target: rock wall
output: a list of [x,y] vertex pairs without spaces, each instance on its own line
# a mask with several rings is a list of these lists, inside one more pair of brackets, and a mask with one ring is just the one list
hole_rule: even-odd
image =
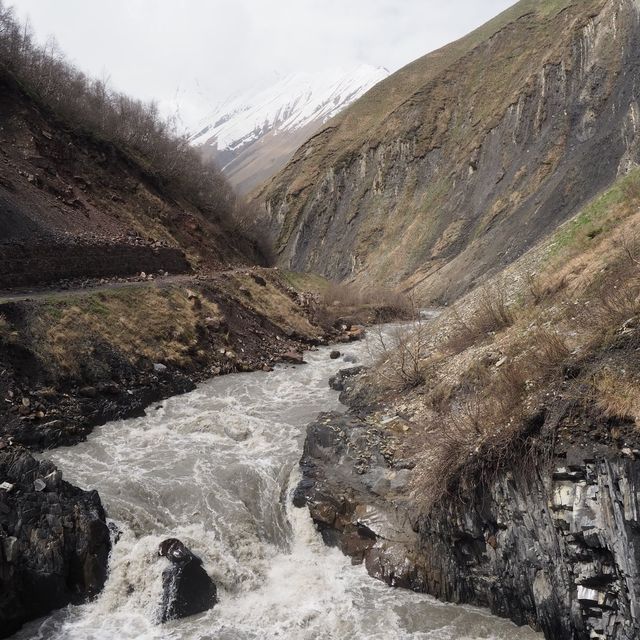
[[[382,118],[370,114],[393,93],[406,90],[391,77],[335,122],[301,148],[286,169],[267,186],[262,195],[279,236],[279,263],[301,270],[315,271],[336,279],[357,279],[363,283],[417,285],[434,300],[452,299],[469,288],[488,271],[512,262],[640,160],[638,141],[638,89],[635,82],[640,68],[640,27],[638,5],[632,0],[609,0],[605,2],[567,2],[560,14],[540,2],[543,18],[525,1],[515,6],[518,17],[457,59],[451,52],[454,45],[416,62],[401,73],[426,76],[425,83]],[[427,77],[449,55],[452,64],[434,78]],[[358,121],[370,123],[358,139]]]
[[551,640],[630,640],[640,638],[640,451],[628,449],[590,455],[584,451],[565,451],[553,464],[506,475],[465,501],[450,499],[425,515],[418,506],[419,496],[409,497],[408,482],[412,471],[392,459],[393,435],[358,418],[328,413],[309,426],[302,465],[303,479],[295,494],[298,506],[306,503],[326,542],[339,547],[358,562],[364,561],[370,574],[392,585],[414,589],[448,601],[488,607],[493,613],[539,629]]
[[0,244],[0,289],[35,286],[57,282],[61,280],[133,276],[141,272],[156,273],[161,270],[171,273],[185,273],[190,271],[190,266],[182,250],[171,247],[159,245],[100,242],[93,243],[76,241],[70,242],[43,241],[31,244],[15,243]]
[[104,512],[97,491],[85,492],[62,480],[61,474],[51,462],[35,460],[26,450],[3,441],[0,444],[0,637],[7,637],[19,629],[22,624],[42,616],[54,609],[81,602],[97,594],[106,580],[110,540]]

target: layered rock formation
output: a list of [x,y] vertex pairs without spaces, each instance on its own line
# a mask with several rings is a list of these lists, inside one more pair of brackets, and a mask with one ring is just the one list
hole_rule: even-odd
[[79,603],[94,596],[101,590],[107,575],[107,563],[111,544],[104,511],[96,491],[86,492],[62,480],[62,475],[51,462],[35,460],[25,449],[0,441],[0,637],[6,637],[18,630],[23,623],[71,603]]
[[301,147],[287,167],[267,185],[259,196],[270,213],[278,239],[277,248],[280,264],[366,284],[392,283],[414,288],[432,300],[452,299],[473,285],[488,272],[511,262],[564,221],[640,159],[638,89],[636,79],[640,70],[640,9],[636,0],[524,0],[471,35],[419,60],[383,81]]
[[384,425],[352,416],[325,414],[309,426],[302,463],[303,477],[294,497],[298,507],[306,503],[325,541],[342,549],[357,562],[364,562],[370,574],[391,585],[425,592],[448,601],[482,606],[521,625],[529,624],[553,640],[582,639],[632,640],[640,635],[638,608],[640,589],[640,450],[605,446],[572,449],[559,442],[553,460],[502,475],[492,483],[461,499],[447,499],[431,510],[421,510],[421,496],[409,494],[412,465],[395,456],[397,442],[408,427],[399,417]]

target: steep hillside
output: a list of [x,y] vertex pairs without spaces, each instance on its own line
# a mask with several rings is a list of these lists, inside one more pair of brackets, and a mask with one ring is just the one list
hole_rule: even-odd
[[322,73],[299,73],[286,76],[271,86],[240,95],[219,106],[202,124],[200,129],[191,139],[192,143],[201,147],[206,155],[214,158],[232,183],[240,192],[246,193],[275,174],[289,161],[295,150],[331,118],[342,111],[377,83],[389,75],[386,69],[362,65],[350,70],[328,70]]
[[640,169],[632,170],[548,238],[488,282],[460,299],[436,319],[410,327],[385,342],[376,366],[362,376],[353,375],[341,398],[354,409],[350,414],[326,414],[309,426],[302,465],[303,479],[296,493],[296,503],[307,504],[325,540],[364,564],[372,575],[393,585],[424,591],[445,600],[488,607],[497,614],[543,631],[549,640],[634,640],[640,636],[638,605],[640,594],[640,359]]
[[214,211],[203,210],[169,188],[144,158],[133,151],[116,145],[91,132],[71,126],[26,93],[10,73],[0,71],[0,284],[1,288],[39,284],[66,278],[134,275],[141,272],[154,273],[161,270],[177,273],[200,267],[216,269],[229,264],[242,264],[254,258],[252,245],[234,230],[229,220]]
[[412,287],[431,300],[451,299],[469,288],[489,271],[509,263],[576,212],[581,206],[639,160],[637,78],[640,71],[640,8],[635,0],[524,0],[470,35],[411,64],[378,85],[330,123],[300,149],[286,168],[263,189],[258,198],[265,203],[279,238],[277,248],[280,264],[366,284],[383,283]]

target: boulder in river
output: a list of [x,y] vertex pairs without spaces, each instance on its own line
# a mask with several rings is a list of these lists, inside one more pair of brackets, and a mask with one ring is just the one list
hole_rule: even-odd
[[163,596],[160,617],[162,623],[175,619],[187,617],[211,609],[217,602],[217,587],[202,566],[202,560],[191,552],[179,539],[171,538],[163,541],[159,546],[158,554],[171,562],[170,566],[164,570],[162,575],[163,589]]
[[344,391],[346,382],[349,378],[353,378],[359,375],[366,369],[363,365],[354,367],[343,369],[329,379],[329,387],[336,391]]
[[304,358],[302,353],[295,351],[291,350],[286,352],[282,356],[282,360],[289,363],[294,364],[305,364]]
[[107,575],[108,557],[111,545],[103,508],[97,491],[84,491],[62,480],[62,475],[49,460],[36,460],[25,448],[3,444],[0,448],[0,639],[13,634],[25,623],[71,603],[80,603],[96,595],[102,588]]
[[334,360],[340,358],[342,354],[341,353],[341,352],[337,350],[333,350],[330,354],[330,359]]

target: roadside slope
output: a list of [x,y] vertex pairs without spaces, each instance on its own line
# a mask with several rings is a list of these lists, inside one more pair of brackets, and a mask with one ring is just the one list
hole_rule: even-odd
[[81,441],[96,424],[142,413],[151,402],[193,389],[197,382],[221,374],[266,369],[287,358],[287,354],[324,342],[326,329],[314,320],[317,280],[295,276],[299,289],[291,288],[287,274],[264,269],[240,269],[207,277],[173,279],[93,290],[41,293],[36,298],[0,304],[0,434],[26,446],[41,449]]

